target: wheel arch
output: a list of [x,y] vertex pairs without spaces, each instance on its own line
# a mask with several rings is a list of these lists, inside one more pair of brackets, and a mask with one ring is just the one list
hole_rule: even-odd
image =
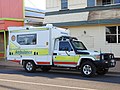
[[36,66],[36,62],[32,59],[24,59],[22,60],[22,64],[23,66],[26,61],[32,61]]
[[93,63],[94,64],[93,60],[94,61],[92,58],[81,58],[79,62],[79,66],[80,68],[83,63],[88,61]]

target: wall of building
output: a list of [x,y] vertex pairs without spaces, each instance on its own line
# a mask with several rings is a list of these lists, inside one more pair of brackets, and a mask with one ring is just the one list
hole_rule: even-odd
[[[56,11],[62,10],[61,9],[61,0],[46,0],[46,6],[47,12]],[[68,9],[72,9],[83,8],[87,7],[87,0],[68,0]]]
[[52,11],[59,11],[61,7],[60,4],[61,6],[60,2],[61,4],[60,0],[46,0],[46,6],[47,12]]
[[[108,10],[103,10],[95,11],[91,11],[89,12],[89,16],[88,20],[95,20],[100,19],[98,20],[103,19],[111,19],[120,18],[120,9],[112,9]],[[111,14],[111,12],[112,12],[112,13]]]
[[[45,17],[44,21],[45,25],[47,23],[62,23],[67,22],[82,21],[87,21],[100,20],[104,20],[119,19],[120,17],[120,12],[119,14],[120,10],[120,5],[113,5],[111,6],[106,6],[100,7],[98,6],[90,8],[74,9],[69,10],[61,11],[47,12]],[[118,20],[117,23],[119,23]]]
[[24,22],[22,21],[9,20],[0,20],[0,32],[2,30],[7,31],[7,28],[11,26],[23,26],[24,24]]
[[24,0],[0,0],[0,40],[1,38],[0,43],[0,58],[5,58],[6,56],[6,49],[8,36],[7,27],[12,26],[23,26],[24,24],[24,5],[23,7],[24,3]]
[[83,26],[71,27],[67,27],[70,31],[71,36],[72,36],[76,37],[84,43],[86,47],[90,50],[100,51],[101,50],[103,52],[113,52],[117,58],[118,56],[119,58],[120,53],[119,50],[120,44],[111,44],[113,43],[109,44],[111,43],[108,44],[106,41],[106,35],[105,28],[106,30],[105,26],[107,25],[96,25],[98,26],[94,25],[96,26]]
[[68,0],[68,6],[69,4],[68,8],[70,9],[74,9],[83,8],[87,7],[87,0]]
[[45,10],[41,10],[36,8],[26,7],[25,8],[25,17],[24,21],[25,25],[30,26],[39,26],[43,25],[43,23],[45,15]]
[[[102,0],[68,0],[68,9],[76,9],[88,7],[101,6],[102,6]],[[46,6],[47,12],[56,11],[62,10],[61,9],[61,0],[46,0]],[[113,4],[120,3],[120,0],[113,0],[111,4]]]
[[24,16],[23,15],[24,11],[23,13],[23,7],[24,9],[23,4],[23,0],[0,0],[0,18],[12,18],[23,19]]
[[88,19],[89,12],[83,12],[81,13],[74,13],[63,15],[61,13],[61,15],[47,16],[45,17],[44,22],[45,23],[55,23],[64,22],[77,21],[87,21]]

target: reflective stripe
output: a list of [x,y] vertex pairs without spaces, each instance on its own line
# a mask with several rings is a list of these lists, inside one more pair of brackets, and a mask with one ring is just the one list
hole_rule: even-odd
[[56,56],[55,60],[60,61],[73,61],[74,60],[74,56]]
[[53,60],[56,61],[63,61],[61,62],[65,61],[63,62],[69,62],[67,61],[72,62],[78,62],[78,61],[80,57],[79,55],[75,56],[55,56],[57,57]]
[[50,64],[50,62],[38,62],[36,63],[41,65],[42,64],[46,65],[44,64]]
[[43,48],[45,49],[39,49],[38,51],[38,55],[48,55],[49,53],[49,52],[48,48]]
[[15,21],[24,21],[24,19],[20,19],[14,18],[0,18],[0,20],[4,20]]
[[35,49],[14,49],[10,50],[10,53],[12,53],[12,55],[24,55],[28,56],[33,55],[39,55],[37,56],[41,55],[39,56],[44,55],[48,55],[49,53],[49,52],[48,48],[39,48]]
[[10,49],[18,49],[20,47],[17,47],[14,43],[10,42]]
[[[24,32],[32,32],[45,30],[50,30],[47,28],[39,28],[35,29],[34,28],[30,28],[30,30],[21,30]],[[22,31],[20,30],[13,30],[15,31],[10,31],[10,33],[17,33]],[[35,30],[31,30],[33,29],[34,29]]]
[[11,60],[9,61],[20,63],[20,60]]
[[76,55],[75,57],[74,55],[74,61],[77,62],[79,61],[80,55]]
[[77,63],[75,62],[54,62],[54,64],[73,64],[77,65]]

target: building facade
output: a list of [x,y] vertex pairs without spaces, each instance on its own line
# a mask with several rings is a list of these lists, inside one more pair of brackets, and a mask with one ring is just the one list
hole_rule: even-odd
[[120,55],[120,15],[120,0],[46,0],[47,2],[46,6],[47,10],[46,10],[47,12],[45,17],[44,24],[51,23],[56,26],[57,26],[70,29],[70,34],[73,36],[77,37],[80,40],[86,45],[88,49],[98,51],[106,52],[110,52],[114,53],[116,58],[118,57],[119,59]]
[[30,26],[39,26],[43,25],[44,15],[45,17],[45,11],[43,10],[41,10],[33,8],[28,7],[24,7],[24,0],[0,0],[0,60],[2,57],[2,59],[6,57],[6,53],[7,53],[6,51],[8,39],[8,30],[7,28],[11,26],[25,26],[23,25]]
[[42,26],[43,24],[44,19],[45,15],[45,10],[41,10],[36,8],[26,7],[25,8],[25,17],[24,22],[25,26]]
[[23,8],[24,3],[23,0],[0,0],[0,58],[5,58],[6,54],[6,50],[8,38],[7,39],[8,35],[8,32],[7,27],[12,26],[23,26],[24,24],[24,6]]

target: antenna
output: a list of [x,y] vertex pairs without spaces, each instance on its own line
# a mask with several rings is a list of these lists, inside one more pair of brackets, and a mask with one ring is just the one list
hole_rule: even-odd
[[102,52],[100,47],[100,49],[100,55]]

